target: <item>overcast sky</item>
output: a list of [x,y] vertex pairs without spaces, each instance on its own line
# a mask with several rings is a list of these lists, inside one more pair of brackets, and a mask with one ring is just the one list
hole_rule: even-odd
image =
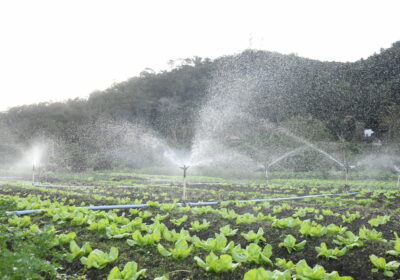
[[1,0],[0,8],[0,111],[12,106],[47,101],[55,101],[78,97],[86,97],[95,90],[102,90],[114,83],[135,76],[147,67],[157,70],[168,69],[167,61],[196,56],[213,58],[239,52],[249,47],[283,53],[295,53],[302,56],[325,61],[353,61],[367,57],[383,48],[389,48],[393,42],[400,40],[400,1],[381,0],[373,1],[338,0],[294,1],[246,1],[198,0],[123,1],[53,0]]

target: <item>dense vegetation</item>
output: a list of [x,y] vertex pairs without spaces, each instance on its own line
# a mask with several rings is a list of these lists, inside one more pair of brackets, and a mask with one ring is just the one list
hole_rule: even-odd
[[[98,154],[107,147],[118,142],[122,130],[117,133],[103,133],[100,142],[98,134],[106,129],[105,123],[116,122],[141,123],[155,131],[174,146],[188,147],[193,139],[195,126],[193,124],[198,116],[198,112],[208,97],[210,85],[220,70],[234,65],[242,75],[255,74],[257,84],[252,113],[257,120],[265,120],[277,124],[293,122],[307,128],[319,126],[318,140],[345,141],[352,143],[362,142],[363,128],[372,128],[375,132],[374,136],[388,143],[398,143],[400,138],[400,42],[396,42],[392,47],[370,57],[353,63],[322,62],[291,55],[285,55],[262,51],[248,50],[234,56],[221,57],[215,60],[198,58],[188,59],[171,71],[155,73],[148,69],[136,77],[114,85],[103,91],[93,92],[88,99],[75,99],[64,102],[46,103],[16,107],[0,114],[0,155],[5,163],[20,152],[20,148],[30,144],[33,139],[41,138],[54,140],[63,150],[62,160],[58,160],[57,165],[79,170],[89,167],[106,168],[114,167],[107,154]],[[98,157],[94,160],[89,159],[92,154]]]
[[[244,185],[222,180],[217,184],[193,184],[188,187],[186,204],[177,203],[182,201],[182,187],[172,177],[127,173],[109,173],[97,173],[95,179],[76,174],[78,180],[89,180],[93,186],[70,186],[69,181],[63,181],[56,185],[32,185],[21,182],[1,182],[0,195],[0,247],[0,279],[147,279],[164,280],[171,279],[260,279],[305,280],[398,279],[400,275],[400,239],[397,234],[400,225],[399,212],[400,193],[394,181],[354,181],[344,188],[342,181],[310,180],[275,180],[268,185],[255,183]],[[99,211],[89,210],[80,205],[146,204],[143,208]],[[35,214],[17,216],[4,212],[25,209],[43,209]],[[220,202],[213,205],[196,205],[196,201],[209,201]],[[279,200],[305,195],[309,198],[293,200]],[[257,203],[249,200],[267,198]],[[157,181],[170,183],[157,185]],[[191,177],[191,180],[208,179]],[[221,179],[207,178],[214,182]]]

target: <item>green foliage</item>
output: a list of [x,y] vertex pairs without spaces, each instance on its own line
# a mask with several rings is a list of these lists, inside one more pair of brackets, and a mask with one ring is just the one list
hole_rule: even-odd
[[391,250],[387,251],[387,254],[398,257],[400,256],[400,239],[396,231],[394,234],[395,238],[394,245],[394,250]]
[[302,221],[298,218],[287,217],[287,218],[280,219],[276,219],[272,224],[272,227],[281,228],[292,228],[298,226],[302,224]]
[[333,242],[338,245],[343,246],[346,248],[351,249],[364,246],[363,240],[362,242],[360,239],[360,237],[356,235],[352,232],[351,231],[347,231],[345,234],[345,237],[338,235],[337,238]]
[[374,229],[371,230],[366,228],[364,225],[363,227],[359,229],[359,235],[360,239],[372,241],[377,241],[386,242],[386,240],[381,236],[383,236],[382,232],[379,232]]
[[234,242],[232,241],[228,242],[227,238],[222,234],[215,234],[215,238],[209,238],[205,241],[202,240],[197,237],[193,237],[193,243],[194,243],[196,247],[201,248],[208,251],[222,253],[226,253],[230,251],[234,246]]
[[354,278],[345,276],[341,276],[336,272],[327,273],[323,267],[319,265],[317,265],[312,268],[309,266],[305,260],[300,260],[296,265],[296,279],[303,280],[351,280]]
[[327,232],[327,228],[319,224],[314,223],[316,222],[311,222],[310,220],[306,220],[301,224],[299,232],[304,236],[316,237],[320,237],[326,234]]
[[382,271],[384,275],[388,277],[392,277],[394,276],[394,272],[392,272],[396,270],[400,267],[400,263],[396,261],[386,262],[386,260],[382,257],[378,257],[374,255],[371,255],[369,256],[371,263],[376,267],[370,271],[375,272]]
[[118,225],[114,223],[106,227],[106,236],[111,239],[111,238],[115,239],[119,239],[124,238],[130,235],[132,231],[132,227],[131,224],[128,224],[121,227],[118,227]]
[[291,261],[289,260],[288,262],[286,259],[276,258],[275,261],[275,265],[280,268],[283,269],[291,269],[295,268],[296,265]]
[[330,225],[326,226],[327,233],[336,235],[340,234],[344,234],[347,230],[347,227],[343,227],[342,225],[329,224]]
[[261,228],[259,228],[256,234],[253,230],[251,230],[247,233],[241,233],[241,234],[247,241],[256,243],[257,244],[261,241],[266,242],[266,240],[263,236],[264,234],[264,230]]
[[283,272],[275,270],[276,271],[270,271],[266,270],[263,268],[260,268],[256,269],[252,269],[245,273],[243,280],[292,280],[291,274],[289,270],[287,270]]
[[210,227],[210,222],[209,222],[205,219],[204,218],[201,224],[199,221],[197,221],[191,222],[191,226],[190,230],[193,231],[198,232],[206,229]]
[[389,215],[379,216],[378,214],[378,216],[369,220],[368,223],[373,227],[378,227],[378,226],[386,224],[390,219],[390,217]]
[[5,210],[13,210],[16,206],[15,201],[0,197],[0,279],[54,279],[57,274],[57,270],[60,266],[56,260],[49,260],[49,255],[61,257],[58,253],[54,251],[53,246],[55,238],[55,232],[52,227],[46,226],[41,228],[33,223],[28,230],[23,230],[27,225],[31,224],[31,220],[26,218],[18,219],[11,217],[13,226],[11,228],[8,222],[9,220]]
[[289,234],[285,237],[284,242],[280,243],[279,246],[280,247],[285,247],[288,251],[290,254],[292,251],[293,250],[298,251],[303,249],[307,242],[306,240],[301,241],[300,243],[296,244],[296,238]]
[[351,223],[355,220],[361,217],[360,213],[357,210],[355,213],[351,213],[347,211],[346,214],[347,215],[342,215],[342,218],[343,222]]
[[236,234],[238,230],[239,229],[231,229],[230,225],[229,224],[225,226],[220,228],[220,232],[225,236],[227,236],[227,237],[236,235]]
[[176,242],[181,239],[190,240],[191,240],[191,238],[190,234],[187,230],[181,229],[182,230],[178,233],[177,233],[174,228],[172,231],[167,230],[163,230],[162,232],[163,238],[167,241],[172,242]]
[[178,219],[173,219],[169,220],[172,221],[170,222],[177,226],[179,226],[183,224],[183,223],[187,221],[188,217],[189,216],[185,215],[180,218]]
[[236,218],[236,224],[250,224],[256,222],[258,220],[257,217],[250,213],[246,213],[242,215],[238,215]]
[[272,247],[269,243],[263,248],[254,243],[250,243],[246,248],[247,249],[242,249],[240,245],[237,245],[237,246],[233,248],[231,253],[233,258],[236,262],[240,262],[253,263],[260,265],[263,264],[267,264],[273,267],[273,263],[270,258],[272,255]]
[[326,243],[324,242],[320,244],[320,247],[315,247],[315,251],[316,250],[318,254],[317,257],[323,257],[327,259],[336,259],[346,254],[347,250],[347,248],[345,247],[341,249],[337,248],[332,249],[328,249]]
[[30,225],[31,225],[31,220],[29,216],[17,217],[19,216],[13,216],[13,217],[8,219],[8,223],[13,226],[16,226],[20,228],[26,227]]
[[92,253],[92,249],[89,242],[85,242],[81,249],[73,239],[70,243],[70,254],[69,252],[66,256],[66,260],[70,262],[76,258],[78,257],[87,256],[91,251]]
[[126,263],[122,271],[119,270],[118,266],[114,267],[110,272],[107,277],[107,280],[136,280],[145,276],[146,269],[144,269],[138,270],[138,266],[136,262],[132,261],[127,263]]
[[216,256],[212,251],[206,258],[204,262],[201,258],[200,258],[196,256],[194,259],[200,267],[201,267],[207,271],[218,273],[227,272],[236,269],[239,264],[240,263],[233,263],[232,258],[230,255],[221,255],[220,257]]
[[223,208],[218,210],[217,210],[216,214],[217,213],[224,219],[231,220],[236,219],[239,215],[233,210],[228,210],[227,208]]
[[183,259],[189,256],[193,248],[192,246],[188,246],[188,244],[186,240],[185,239],[181,239],[176,242],[174,248],[166,249],[160,244],[157,245],[157,248],[160,254],[166,257],[170,257],[171,256],[175,259]]
[[140,231],[136,230],[132,235],[132,239],[128,239],[127,242],[129,246],[136,246],[134,245],[141,246],[156,246],[156,244],[160,241],[161,237],[161,233],[158,231],[153,232],[153,233],[142,235]]
[[81,257],[80,260],[83,265],[88,269],[92,268],[101,269],[107,266],[108,264],[116,261],[119,253],[118,248],[114,247],[111,247],[109,253],[106,253],[98,249],[92,250],[88,256],[89,257]]

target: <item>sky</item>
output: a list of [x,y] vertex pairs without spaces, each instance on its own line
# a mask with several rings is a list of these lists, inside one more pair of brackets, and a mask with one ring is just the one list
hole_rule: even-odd
[[243,1],[207,0],[196,1],[188,0],[136,0],[105,0],[1,0],[0,5],[0,111],[16,106],[41,102],[59,101],[79,97],[87,98],[93,91],[105,89],[113,84],[137,75],[147,67],[157,71],[170,69],[169,61],[197,56],[213,58],[237,53],[249,48],[273,51],[286,54],[294,53],[300,56],[326,61],[355,61],[379,52],[381,48],[387,48],[400,39],[400,19],[398,15],[400,1],[394,0],[369,1],[345,0],[290,0],[263,1],[247,0]]

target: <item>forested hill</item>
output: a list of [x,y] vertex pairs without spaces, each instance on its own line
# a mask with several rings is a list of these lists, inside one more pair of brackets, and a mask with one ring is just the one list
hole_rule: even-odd
[[124,82],[115,84],[106,90],[92,93],[87,100],[77,99],[61,102],[21,106],[0,114],[0,135],[3,147],[11,138],[14,143],[25,143],[34,137],[43,135],[68,142],[80,141],[79,135],[86,126],[102,119],[124,120],[144,123],[174,144],[189,143],[193,135],[193,122],[199,109],[206,99],[210,83],[218,70],[227,65],[234,65],[239,61],[241,70],[245,73],[256,73],[260,79],[258,89],[260,93],[255,103],[254,114],[260,118],[264,118],[274,122],[283,122],[294,118],[305,117],[319,120],[326,126],[334,139],[344,138],[351,141],[356,139],[357,128],[368,127],[376,131],[378,136],[393,140],[399,139],[400,123],[400,41],[367,59],[351,63],[323,62],[299,57],[295,55],[285,55],[263,51],[247,50],[234,56],[226,56],[214,60],[198,58],[187,59],[173,70],[156,73],[148,70]]

